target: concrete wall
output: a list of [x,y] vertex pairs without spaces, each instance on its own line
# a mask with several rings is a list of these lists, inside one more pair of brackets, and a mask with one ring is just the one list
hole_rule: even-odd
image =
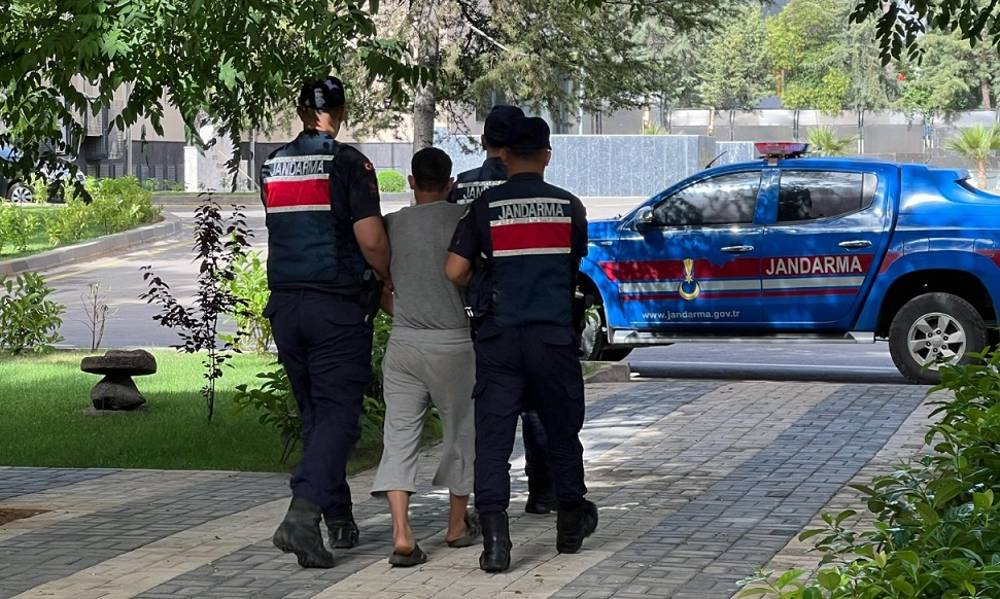
[[[608,135],[594,136],[552,135],[553,157],[546,175],[548,181],[565,188],[580,196],[649,196],[702,169],[705,163],[714,155],[715,141],[703,136],[674,135],[670,136]],[[475,138],[451,135],[440,138],[438,145],[451,155],[456,173],[480,165],[485,153],[475,150]]]

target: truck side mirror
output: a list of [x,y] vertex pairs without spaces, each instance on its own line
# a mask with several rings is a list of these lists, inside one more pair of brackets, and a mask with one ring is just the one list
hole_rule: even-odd
[[652,207],[648,206],[644,206],[638,210],[634,218],[633,223],[636,229],[640,231],[652,228],[655,224],[654,213]]

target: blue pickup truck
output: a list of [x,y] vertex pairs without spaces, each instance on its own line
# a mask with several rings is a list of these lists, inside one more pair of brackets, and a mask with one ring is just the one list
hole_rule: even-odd
[[580,291],[590,309],[583,345],[590,359],[622,359],[633,348],[689,341],[740,341],[872,343],[887,339],[895,365],[909,380],[935,383],[940,364],[969,362],[970,355],[998,342],[996,330],[1000,308],[1000,197],[971,187],[966,172],[860,159],[804,157],[805,144],[757,144],[761,160],[707,169],[659,193],[619,219],[590,222],[590,252],[581,265]]

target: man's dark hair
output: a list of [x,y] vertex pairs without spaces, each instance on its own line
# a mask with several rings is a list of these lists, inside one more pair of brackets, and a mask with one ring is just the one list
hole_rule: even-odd
[[411,171],[414,178],[416,187],[422,191],[442,191],[448,183],[452,173],[452,162],[447,153],[438,148],[430,147],[418,151],[413,157],[411,163]]

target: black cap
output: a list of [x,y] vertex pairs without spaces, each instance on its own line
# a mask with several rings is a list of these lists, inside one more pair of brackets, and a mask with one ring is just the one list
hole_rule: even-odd
[[545,149],[551,149],[550,140],[550,128],[544,119],[537,117],[526,117],[516,120],[512,125],[508,147],[514,151],[530,152]]
[[345,98],[344,85],[340,79],[331,75],[325,79],[306,83],[301,89],[298,101],[298,107],[319,110],[328,110],[345,105]]
[[509,138],[511,126],[514,121],[519,119],[524,118],[524,113],[520,108],[510,105],[497,105],[492,108],[485,121],[483,137],[485,142],[492,147],[498,148],[506,146]]

